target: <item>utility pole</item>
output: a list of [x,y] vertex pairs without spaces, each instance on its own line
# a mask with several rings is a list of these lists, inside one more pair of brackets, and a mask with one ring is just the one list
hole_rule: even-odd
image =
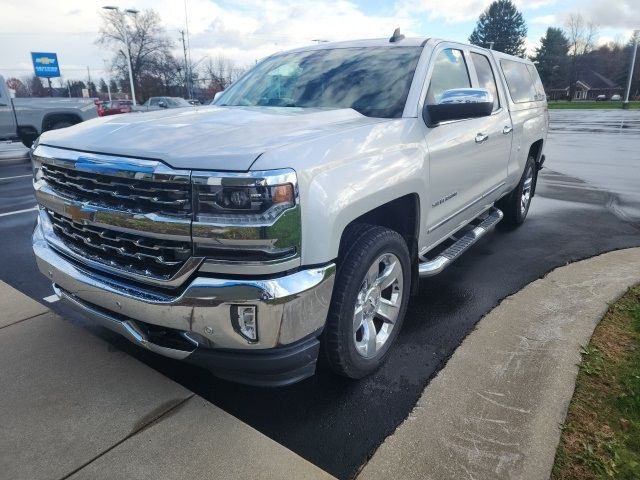
[[181,38],[183,46],[184,55],[185,69],[185,86],[186,96],[188,99],[192,98],[191,94],[190,81],[190,71],[187,50],[187,46],[185,40],[185,31],[180,29]]
[[193,66],[191,57],[190,44],[190,38],[188,22],[187,4],[187,0],[184,0],[185,22],[186,44],[187,56],[189,68],[188,67],[189,75],[189,93],[188,97],[189,99],[193,98],[194,93],[193,90]]
[[91,88],[90,83],[91,85],[91,79],[90,68],[91,67],[87,66],[88,80],[87,85],[87,89],[89,93],[90,98],[91,96]]
[[127,27],[125,19],[125,14],[130,14],[135,17],[139,11],[133,8],[127,9],[123,12],[120,11],[118,7],[112,6],[104,6],[103,9],[107,10],[116,11],[120,18],[124,36],[125,52],[127,60],[129,75],[131,93],[132,101],[133,106],[136,106],[136,100],[133,76],[131,60],[129,40],[128,38]]
[[632,48],[631,57],[631,61],[625,97],[623,105],[623,109],[629,109],[629,98],[632,81],[634,71],[639,39],[640,35],[640,30],[635,30],[634,32]]

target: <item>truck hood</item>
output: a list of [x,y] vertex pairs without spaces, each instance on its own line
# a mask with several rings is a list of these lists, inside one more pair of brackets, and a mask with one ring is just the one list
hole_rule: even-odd
[[98,118],[68,128],[45,132],[40,139],[41,144],[82,151],[160,160],[175,168],[246,171],[261,154],[271,149],[354,127],[381,122],[386,120],[366,117],[351,109],[313,109],[270,107],[229,107],[205,106],[196,108],[183,108],[144,113],[134,113]]

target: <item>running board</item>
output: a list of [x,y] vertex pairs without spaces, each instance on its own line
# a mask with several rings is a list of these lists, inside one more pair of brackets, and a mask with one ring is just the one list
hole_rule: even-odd
[[495,227],[503,218],[503,212],[496,208],[491,208],[487,217],[477,226],[472,230],[465,234],[454,243],[432,260],[427,261],[419,264],[418,269],[420,277],[428,277],[436,275],[441,272],[489,231]]

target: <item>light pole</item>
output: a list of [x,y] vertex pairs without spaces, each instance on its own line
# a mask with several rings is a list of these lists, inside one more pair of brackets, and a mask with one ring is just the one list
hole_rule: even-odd
[[124,10],[123,14],[118,7],[114,6],[104,6],[103,9],[108,10],[116,11],[120,17],[121,22],[123,30],[125,45],[125,52],[127,60],[128,66],[130,85],[131,90],[132,102],[135,107],[136,104],[136,100],[133,77],[132,67],[129,48],[129,42],[128,37],[127,26],[125,22],[125,14],[131,14],[135,16],[139,11],[132,8]]
[[629,108],[629,98],[632,80],[634,70],[638,44],[639,39],[640,35],[640,30],[635,30],[634,32],[632,50],[631,61],[628,79],[627,86],[623,106],[624,110]]

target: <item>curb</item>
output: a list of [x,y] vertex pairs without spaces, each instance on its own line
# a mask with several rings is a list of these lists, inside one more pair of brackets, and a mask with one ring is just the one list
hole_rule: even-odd
[[612,300],[619,298],[627,289],[640,281],[640,247],[608,253],[556,269],[508,298],[483,318],[452,356],[447,364],[426,388],[411,414],[379,448],[360,473],[358,479],[446,479],[450,478],[489,479],[549,479],[563,423],[573,393],[580,360],[579,348],[587,342]]

